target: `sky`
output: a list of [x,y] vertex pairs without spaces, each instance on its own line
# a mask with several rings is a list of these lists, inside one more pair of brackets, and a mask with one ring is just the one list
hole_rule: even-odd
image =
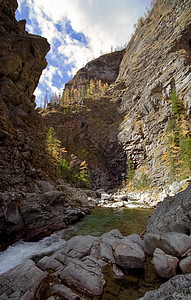
[[19,7],[16,12],[16,20],[27,19],[26,29],[29,33],[40,35],[48,39],[51,49],[46,57],[48,64],[47,68],[43,71],[37,88],[34,93],[36,97],[37,107],[42,103],[47,93],[49,99],[54,94],[62,94],[63,89],[65,84],[75,75],[76,71],[83,67],[87,62],[105,53],[111,52],[111,49],[121,49],[128,43],[134,31],[134,26],[140,17],[150,8],[151,0],[18,0]]

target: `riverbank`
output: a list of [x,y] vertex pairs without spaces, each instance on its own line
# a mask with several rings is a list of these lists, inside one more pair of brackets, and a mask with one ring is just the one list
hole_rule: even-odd
[[165,188],[161,188],[156,187],[152,188],[145,188],[140,190],[130,187],[126,187],[112,194],[104,192],[101,193],[100,199],[97,204],[99,207],[122,208],[154,208],[168,196],[173,196],[187,187],[189,182],[191,182],[191,177],[183,180],[179,182],[174,181],[171,185],[167,185]]
[[[190,259],[191,243],[190,230],[191,226],[188,214],[190,210],[191,200],[191,184],[185,191],[178,193],[173,197],[169,196],[160,204],[148,220],[144,236],[144,240],[136,233],[128,235],[124,235],[117,229],[107,232],[98,237],[90,235],[76,235],[66,241],[62,247],[50,254],[36,256],[34,260],[28,259],[23,263],[0,275],[0,292],[3,299],[42,299],[54,300],[59,297],[69,299],[101,299],[123,299],[123,297],[133,300],[143,297],[143,299],[154,299],[159,300],[158,295],[162,292],[161,297],[168,295],[178,295],[180,292],[190,296],[190,291],[191,283],[188,279],[190,275]],[[127,209],[116,209],[112,211],[124,213]],[[114,219],[111,215],[110,224],[114,223]],[[95,230],[97,230],[96,225],[99,222],[95,221]],[[156,291],[150,291],[158,288]],[[159,287],[164,281],[165,283]]]

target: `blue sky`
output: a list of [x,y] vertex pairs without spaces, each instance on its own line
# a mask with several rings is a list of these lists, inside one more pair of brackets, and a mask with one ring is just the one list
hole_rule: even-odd
[[150,8],[151,0],[57,0],[18,0],[19,7],[16,12],[16,20],[26,19],[27,23],[26,30],[30,33],[37,34],[46,37],[52,48],[47,55],[48,66],[43,72],[37,88],[35,91],[37,106],[41,103],[45,97],[47,89],[48,97],[55,93],[57,94],[62,93],[64,86],[73,76],[77,70],[84,66],[87,62],[101,55],[101,54],[110,52],[111,48],[116,49],[121,47],[127,44],[134,30],[134,24],[138,22],[139,17],[143,16],[147,9]]

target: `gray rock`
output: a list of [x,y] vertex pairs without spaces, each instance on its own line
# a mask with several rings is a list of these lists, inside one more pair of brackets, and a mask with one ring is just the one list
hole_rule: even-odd
[[151,233],[153,234],[160,233],[162,234],[166,232],[176,232],[183,233],[188,235],[190,234],[191,224],[191,183],[184,191],[179,193],[172,197],[165,198],[163,202],[159,203],[155,211],[148,220],[146,229],[146,233]]
[[161,242],[163,246],[166,251],[165,252],[181,257],[183,257],[187,251],[189,251],[191,248],[191,236],[188,236],[182,233],[170,232],[164,233],[166,234],[161,235]]
[[153,262],[156,270],[159,276],[165,278],[169,278],[176,275],[176,273],[177,265],[179,261],[177,258],[170,255],[165,254],[161,249],[156,248],[153,255]]
[[127,241],[128,244],[128,240],[129,241],[136,243],[138,245],[144,250],[144,242],[138,234],[134,233],[134,234],[129,235],[123,238],[122,241],[123,242],[125,243]]
[[42,193],[55,191],[56,190],[55,188],[50,182],[46,181],[38,181],[37,183]]
[[120,241],[113,244],[114,254],[115,260],[117,265],[126,269],[133,268],[143,268],[144,266],[145,255],[144,252],[140,246],[135,243],[128,241],[128,244]]
[[112,268],[112,271],[114,278],[119,279],[124,279],[125,277],[125,276],[122,270],[120,269],[114,264]]
[[156,248],[158,248],[163,249],[160,238],[161,236],[162,235],[155,233],[157,234],[153,233],[146,233],[144,237],[144,240],[145,250],[147,254],[152,255]]
[[67,241],[66,245],[63,250],[62,253],[73,258],[77,258],[80,259],[83,257],[90,255],[92,248],[93,247],[99,244],[100,241],[99,238],[90,236],[76,236]]
[[83,262],[77,259],[73,259],[73,261],[69,263],[65,269],[60,273],[60,277],[63,282],[70,286],[74,286],[79,292],[84,292],[91,296],[101,296],[103,292],[104,285],[105,283],[103,279],[103,275],[100,270],[95,268],[95,265],[94,267],[90,267],[86,264]]
[[78,300],[83,299],[80,296],[74,293],[73,293],[71,289],[62,284],[57,284],[53,286],[52,289],[53,294],[57,294],[67,300]]
[[107,262],[114,263],[115,261],[112,250],[112,248],[108,245],[104,243],[100,243],[100,253],[101,259],[102,259]]
[[115,240],[122,239],[123,237],[123,236],[118,229],[114,229],[107,233],[104,233],[101,237],[102,242],[108,245],[108,246],[112,246],[113,243],[117,241]]
[[183,274],[186,274],[191,273],[191,256],[189,256],[180,261],[179,266]]
[[42,281],[47,277],[47,273],[42,271],[36,266],[32,260],[27,260],[26,262],[22,264],[17,266],[10,270],[0,275],[0,288],[1,296],[2,298],[2,294],[7,295],[9,300],[9,295],[13,294],[13,290],[15,294],[14,300],[21,299],[34,299],[34,295]]
[[151,255],[156,250],[154,249],[158,248],[162,249],[165,253],[177,256],[182,257],[191,249],[191,236],[188,236],[182,233],[172,232],[168,232],[163,234],[146,233],[144,239],[146,252]]
[[44,271],[47,270],[53,270],[55,271],[61,267],[62,267],[62,264],[55,259],[51,257],[45,256],[37,263],[37,266]]
[[146,293],[144,297],[143,297],[138,300],[156,300],[173,299],[182,300],[182,299],[186,300],[190,300],[191,298],[191,274],[188,274],[184,275],[178,275],[170,279],[165,283],[160,286],[160,288],[154,291],[150,291]]

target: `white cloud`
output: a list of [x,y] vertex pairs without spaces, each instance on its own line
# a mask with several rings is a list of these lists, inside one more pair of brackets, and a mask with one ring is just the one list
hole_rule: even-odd
[[[51,46],[51,50],[48,55],[50,59],[48,68],[44,71],[40,82],[44,85],[48,83],[53,92],[60,91],[61,87],[53,84],[53,78],[57,73],[61,78],[61,64],[66,65],[65,73],[72,75],[85,64],[94,57],[98,57],[101,52],[109,52],[112,46],[114,49],[127,43],[134,29],[134,25],[140,16],[144,14],[146,7],[150,5],[151,0],[74,0],[18,0],[20,6],[19,10],[22,11],[21,7],[28,7],[29,13],[29,18],[30,22],[27,26],[27,30],[31,33],[39,34],[47,38]],[[82,33],[86,39],[86,43],[77,39],[72,36],[72,32],[68,31],[67,24],[70,24],[73,29],[76,33]],[[60,26],[59,31],[58,29],[58,23]],[[62,86],[65,85],[63,81]],[[54,66],[52,65],[54,60]]]

